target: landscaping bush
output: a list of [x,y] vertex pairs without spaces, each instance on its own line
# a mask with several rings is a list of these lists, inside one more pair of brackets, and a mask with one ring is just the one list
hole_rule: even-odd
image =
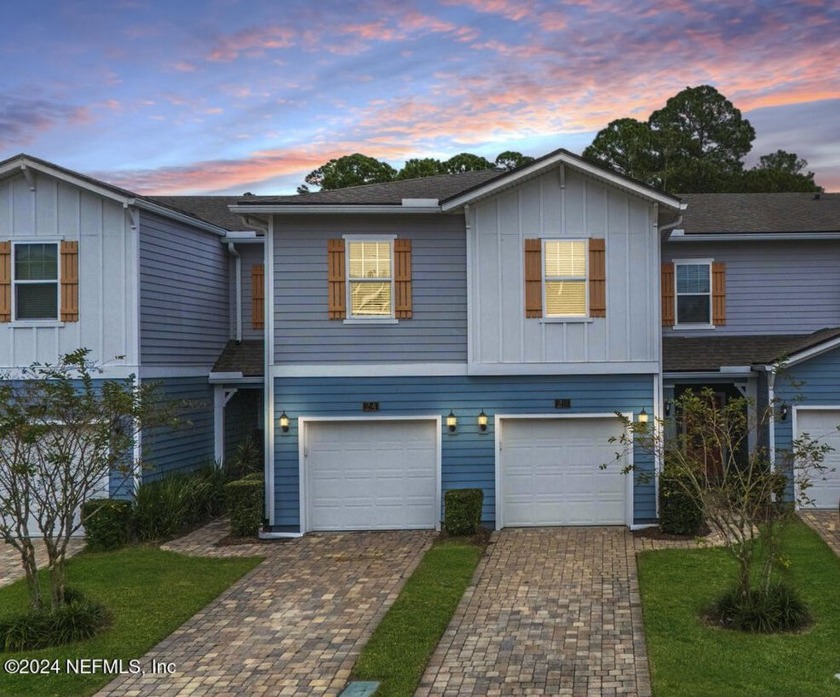
[[143,483],[138,489],[135,499],[133,519],[137,538],[141,540],[156,540],[174,537],[223,513],[224,507],[223,473],[213,465],[193,473],[169,475],[155,481]]
[[0,642],[5,652],[41,649],[89,639],[109,625],[111,620],[111,615],[105,607],[85,597],[81,593],[67,589],[65,593],[67,600],[64,604],[55,609],[17,615],[0,621]]
[[444,530],[448,536],[456,536],[475,535],[479,530],[483,500],[483,491],[479,489],[456,489],[445,492],[444,502]]
[[261,478],[249,478],[237,480],[225,484],[225,498],[231,526],[231,535],[238,537],[252,537],[256,535],[263,521],[264,499],[264,484]]
[[753,589],[744,596],[737,587],[730,588],[709,608],[707,615],[711,621],[726,628],[750,632],[770,633],[784,631],[794,631],[802,628],[812,621],[806,606],[792,587],[782,582],[778,581],[765,588]]
[[86,502],[82,507],[81,517],[85,530],[85,538],[88,549],[95,551],[103,551],[115,549],[129,542],[131,533],[132,505],[130,501],[110,499],[93,499]]
[[679,474],[672,472],[668,472],[667,467],[660,477],[659,484],[659,524],[662,532],[676,535],[695,536],[699,534],[704,522],[704,517],[701,502],[689,493],[690,488],[680,483]]
[[245,478],[249,475],[256,473],[261,475],[264,467],[264,455],[261,441],[250,434],[238,445],[233,456],[225,460],[224,469],[228,480],[235,480]]

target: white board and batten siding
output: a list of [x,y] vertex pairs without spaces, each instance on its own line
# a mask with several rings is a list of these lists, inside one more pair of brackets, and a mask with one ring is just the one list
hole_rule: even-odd
[[301,419],[303,432],[300,448],[302,528],[308,531],[415,529],[435,529],[439,523],[441,447],[439,417],[422,418],[324,419]]
[[79,241],[79,322],[13,322],[0,324],[0,369],[28,366],[34,361],[55,363],[60,356],[81,347],[91,349],[91,360],[114,367],[137,365],[137,256],[129,218],[122,204],[30,169],[34,182],[34,192],[23,175],[0,179],[0,239],[15,242],[44,242]]
[[569,525],[632,525],[632,477],[621,473],[621,468],[630,462],[615,463],[616,445],[609,440],[620,437],[624,430],[623,422],[615,415],[535,416],[496,416],[497,449],[496,486],[497,515],[496,528]]
[[[567,168],[563,187],[558,169],[473,205],[469,211],[470,239],[472,261],[469,293],[472,310],[470,321],[471,342],[469,363],[473,373],[504,369],[574,372],[576,366],[583,371],[610,372],[612,363],[616,372],[627,372],[627,364],[637,365],[640,372],[655,372],[659,354],[659,253],[655,206],[649,201],[605,185]],[[563,321],[525,317],[523,252],[525,239],[604,239],[606,251],[606,317]]]

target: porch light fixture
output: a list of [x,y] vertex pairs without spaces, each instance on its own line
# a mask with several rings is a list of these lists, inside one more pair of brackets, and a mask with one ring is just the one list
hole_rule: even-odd
[[290,424],[290,420],[284,410],[279,417],[279,425],[282,431],[286,434],[289,430]]
[[779,412],[779,416],[781,421],[786,421],[788,416],[788,408],[787,404],[782,404],[780,407]]
[[664,409],[664,413],[665,417],[670,416],[672,407],[672,400],[669,399],[665,401]]
[[648,415],[645,409],[643,407],[642,409],[638,415],[638,422],[642,424],[647,424],[648,422]]
[[454,433],[456,429],[457,425],[457,417],[451,409],[446,418],[446,424],[450,433]]
[[488,425],[488,417],[483,409],[478,416],[477,419],[478,426],[481,432],[486,432]]

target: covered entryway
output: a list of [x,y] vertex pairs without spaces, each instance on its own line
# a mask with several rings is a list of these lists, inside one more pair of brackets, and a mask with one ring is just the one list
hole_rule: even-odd
[[840,407],[820,408],[796,407],[794,429],[797,437],[807,432],[813,438],[834,448],[825,455],[824,465],[828,468],[822,473],[816,473],[810,476],[811,485],[805,493],[808,498],[813,499],[816,508],[825,509],[836,509],[840,503],[840,432],[837,427],[840,423]]
[[[631,477],[620,473],[624,463],[615,462],[615,452],[621,448],[618,444],[609,442],[609,438],[622,436],[624,425],[615,415],[604,416],[556,417],[498,417],[497,468],[497,527],[629,524]],[[605,470],[599,467],[604,463],[610,464]]]
[[303,418],[302,498],[305,531],[414,529],[435,529],[439,520],[440,480],[440,419],[435,417],[418,419],[313,420]]

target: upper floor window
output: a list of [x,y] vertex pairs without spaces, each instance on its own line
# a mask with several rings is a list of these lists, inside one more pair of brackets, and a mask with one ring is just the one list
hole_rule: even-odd
[[392,241],[374,241],[348,241],[348,278],[350,302],[350,318],[389,318],[393,316],[393,278]]
[[712,305],[711,262],[701,263],[675,263],[676,285],[676,324],[702,324],[707,325],[712,323],[711,311]]
[[347,235],[341,239],[332,239],[327,242],[328,296],[328,318],[335,320],[339,319],[351,322],[355,320],[391,323],[413,317],[412,268],[412,240],[392,235]]
[[663,262],[661,273],[662,311],[662,322],[664,326],[679,328],[698,329],[722,326],[726,324],[726,267],[725,263],[708,259],[682,259]]
[[15,320],[57,320],[59,316],[59,290],[58,243],[15,243],[14,248],[13,277],[15,308]]
[[585,317],[587,313],[587,244],[585,240],[545,240],[544,245],[544,277],[545,311],[546,317]]

